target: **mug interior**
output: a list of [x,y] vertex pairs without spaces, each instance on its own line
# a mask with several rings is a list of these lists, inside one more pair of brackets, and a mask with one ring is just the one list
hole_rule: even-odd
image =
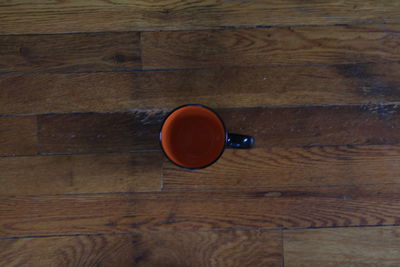
[[206,107],[195,105],[188,105],[177,109],[170,114],[165,120],[161,130],[161,145],[164,152],[170,160],[181,167],[190,168],[201,168],[209,165],[218,159],[225,147],[225,128],[223,123],[216,113]]

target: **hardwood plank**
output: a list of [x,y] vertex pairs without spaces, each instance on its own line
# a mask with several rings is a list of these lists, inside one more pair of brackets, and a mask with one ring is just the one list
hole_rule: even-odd
[[346,184],[357,185],[367,184],[400,183],[400,167],[398,163],[400,159],[400,146],[339,146],[337,147],[317,147],[307,148],[232,150],[226,150],[218,162],[207,168],[196,170],[187,170],[177,167],[171,163],[165,161],[163,169],[163,188],[167,190],[196,189],[212,189],[279,186],[313,186]]
[[30,73],[35,72],[68,72],[91,71],[107,71],[131,69],[141,69],[140,48],[140,37],[138,32],[131,32],[129,33],[97,33],[77,34],[55,35],[44,35],[0,36],[0,72]]
[[105,154],[71,155],[43,156],[30,157],[0,158],[0,169],[2,170],[0,174],[0,194],[7,195],[14,195],[29,194],[33,195],[46,194],[89,193],[120,192],[135,191],[160,190],[160,186],[161,182],[160,177],[162,155],[158,152],[148,152],[146,153],[117,153]]
[[101,152],[124,151],[154,149],[159,149],[159,131],[161,127],[162,120],[165,115],[165,111],[159,110],[132,110],[131,112],[117,113],[97,113],[75,114],[66,114],[46,115],[38,117],[40,144],[39,151],[42,153],[62,153]]
[[400,261],[400,227],[386,227],[368,228],[328,229],[294,230],[284,231],[284,252],[285,266],[383,266],[397,266]]
[[35,266],[141,266],[212,266],[216,265],[243,266],[281,266],[282,258],[282,243],[280,231],[222,231],[220,232],[181,232],[173,233],[137,234],[132,235],[128,234],[91,236],[34,238],[6,239],[0,240],[0,265],[5,266],[20,266],[24,265]]
[[321,106],[281,108],[257,108],[235,109],[219,109],[218,111],[224,120],[227,128],[230,132],[242,133],[254,136],[256,147],[260,148],[325,145],[345,145],[386,144],[394,144],[399,143],[400,139],[397,133],[400,128],[400,119],[399,107],[396,105],[363,105],[361,106]]
[[400,205],[399,184],[386,185],[342,186],[291,188],[266,188],[254,190],[228,191],[196,191],[116,194],[62,195],[0,197],[0,237],[60,234],[75,234],[133,232],[149,232],[190,230],[233,229],[312,227],[383,225],[400,224]]
[[111,2],[97,0],[89,3],[81,1],[55,2],[14,1],[10,2],[3,2],[0,6],[1,13],[0,22],[2,26],[0,33],[39,33],[94,31],[129,30],[149,30],[193,28],[199,29],[206,28],[217,28],[225,26],[283,25],[304,24],[319,24],[390,23],[396,23],[400,22],[399,11],[399,5],[397,1],[350,1],[341,2],[326,0],[314,2],[308,2],[292,0],[288,1],[253,1],[249,2],[231,1],[187,1],[183,2],[171,0],[163,3],[143,0],[131,2],[119,0]]
[[282,266],[282,236],[280,231],[220,231],[218,232],[178,232],[147,234],[140,235],[134,242],[135,252],[134,257],[134,264],[141,266],[239,266]]
[[32,75],[0,75],[0,113],[15,114],[62,112],[77,112],[125,110],[133,107],[140,108],[172,108],[189,103],[201,103],[214,108],[267,106],[341,104],[399,103],[400,99],[400,64],[395,62],[386,64],[357,64],[326,66],[284,66],[265,68],[228,68],[196,70],[153,71],[121,73],[40,74]]
[[[107,72],[103,73],[46,74],[24,75],[14,74],[0,75],[0,109],[0,113],[13,114],[47,113],[56,112],[84,112],[98,111],[125,110],[134,107],[141,107],[142,96],[138,90],[138,72],[119,72],[113,73]],[[147,103],[151,102],[151,99],[146,99]]]
[[[397,129],[400,129],[399,110],[398,105],[364,105],[360,106],[295,107],[287,108],[243,108],[239,109],[231,108],[218,110],[223,119],[229,131],[253,135],[256,141],[256,146],[260,148],[327,145],[336,145],[395,144],[400,142],[400,138],[397,133]],[[123,113],[93,113],[44,115],[38,117],[40,145],[39,149],[40,153],[68,153],[125,151],[151,149],[159,149],[159,131],[168,110],[152,109],[150,110],[135,110]]]
[[400,101],[400,93],[397,89],[400,85],[400,63],[388,63],[386,64],[351,64],[327,66],[282,66],[251,68],[216,68],[200,70],[148,71],[142,72],[138,75],[140,90],[135,94],[142,97],[141,101],[145,107],[163,107],[172,108],[189,103],[201,103],[215,108],[238,107],[301,105],[342,104],[349,104],[395,102]]
[[[382,144],[399,143],[399,138],[396,133],[396,129],[400,127],[398,118],[399,114],[397,105],[370,105],[366,106],[307,107],[301,108],[270,108],[226,109],[219,110],[229,130],[250,134],[255,136],[258,147],[322,145],[355,144]],[[131,113],[97,114],[82,114],[48,115],[39,117],[41,146],[39,151],[46,153],[120,151],[139,149],[158,149],[158,133],[165,111],[138,111]]]
[[37,154],[37,121],[36,117],[22,117],[19,116],[15,117],[0,117],[0,156],[9,155],[22,155]]
[[95,236],[57,237],[35,238],[9,239],[4,239],[0,240],[0,264],[3,266],[94,266],[132,266],[132,254],[134,250],[132,243],[133,237],[129,235],[117,235],[113,236]]
[[148,32],[141,33],[143,69],[174,68],[191,68],[225,66],[258,66],[304,64],[330,64],[368,62],[395,62],[400,60],[400,50],[396,45],[400,40],[399,25],[364,25],[360,26],[300,27],[278,28],[237,29],[194,31]]

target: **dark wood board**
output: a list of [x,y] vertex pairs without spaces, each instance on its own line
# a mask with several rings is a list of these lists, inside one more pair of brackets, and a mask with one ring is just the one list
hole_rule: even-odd
[[140,266],[208,266],[229,264],[229,266],[243,266],[247,265],[258,266],[281,266],[282,260],[282,243],[280,231],[219,231],[217,232],[182,232],[174,233],[102,235],[94,236],[72,236],[37,238],[7,239],[0,239],[0,265],[5,266],[19,266],[23,265],[38,266],[48,265],[61,266]]
[[375,103],[400,103],[400,63],[387,63],[385,64],[356,64],[313,66],[291,66],[248,68],[214,68],[199,70],[182,70],[87,73],[65,73],[25,75],[17,74],[0,75],[0,113],[11,114],[24,114],[107,111],[116,111],[137,108],[153,109],[158,108],[172,108],[189,103],[199,103],[215,108],[274,106],[324,105],[347,105]]
[[161,175],[160,175],[162,156],[160,152],[145,152],[143,153],[113,153],[101,154],[67,155],[15,157],[0,157],[0,195],[16,195],[65,194],[90,193],[123,192],[138,191],[153,191],[160,190],[161,182]]
[[353,226],[376,226],[400,224],[400,207],[399,184],[347,186],[330,186],[250,189],[246,190],[165,192],[73,195],[41,196],[8,196],[0,197],[0,237],[32,236],[62,234],[92,234],[96,233],[141,232],[249,229],[265,229]]
[[186,170],[178,167],[165,160],[163,170],[163,189],[168,190],[217,189],[282,186],[306,186],[375,184],[398,183],[399,179],[400,167],[398,163],[400,159],[400,146],[337,146],[329,147],[260,149],[242,150],[226,150],[218,162],[207,168],[196,170]]
[[167,30],[186,29],[223,28],[228,26],[251,27],[262,25],[270,26],[297,25],[322,25],[372,23],[399,23],[400,19],[399,12],[400,7],[397,1],[363,1],[359,0],[342,2],[327,0],[309,2],[293,0],[283,2],[279,1],[203,1],[199,2],[191,1],[180,2],[171,0],[160,3],[144,0],[132,2],[119,0],[110,2],[97,0],[89,3],[83,1],[53,2],[49,3],[29,1],[17,2],[4,2],[0,6],[3,15],[0,21],[2,27],[0,33],[6,34],[15,33],[42,33],[106,31],[137,30]]

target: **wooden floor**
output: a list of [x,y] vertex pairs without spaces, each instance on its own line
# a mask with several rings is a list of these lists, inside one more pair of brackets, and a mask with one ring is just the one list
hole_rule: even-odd
[[[0,266],[334,266],[400,266],[400,1],[353,0],[287,1],[250,0],[204,1],[96,0],[48,1],[0,1]],[[209,168],[193,171],[180,169],[166,160],[160,150],[158,138],[161,123],[170,109],[186,103],[200,103],[217,109],[230,131],[255,136],[256,146],[250,150],[227,150],[219,161]]]

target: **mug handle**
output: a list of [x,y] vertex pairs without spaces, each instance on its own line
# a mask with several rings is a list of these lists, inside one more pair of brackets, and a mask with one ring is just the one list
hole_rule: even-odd
[[226,141],[226,147],[229,148],[235,148],[244,149],[251,148],[254,144],[254,137],[250,136],[237,134],[229,133],[228,134]]

